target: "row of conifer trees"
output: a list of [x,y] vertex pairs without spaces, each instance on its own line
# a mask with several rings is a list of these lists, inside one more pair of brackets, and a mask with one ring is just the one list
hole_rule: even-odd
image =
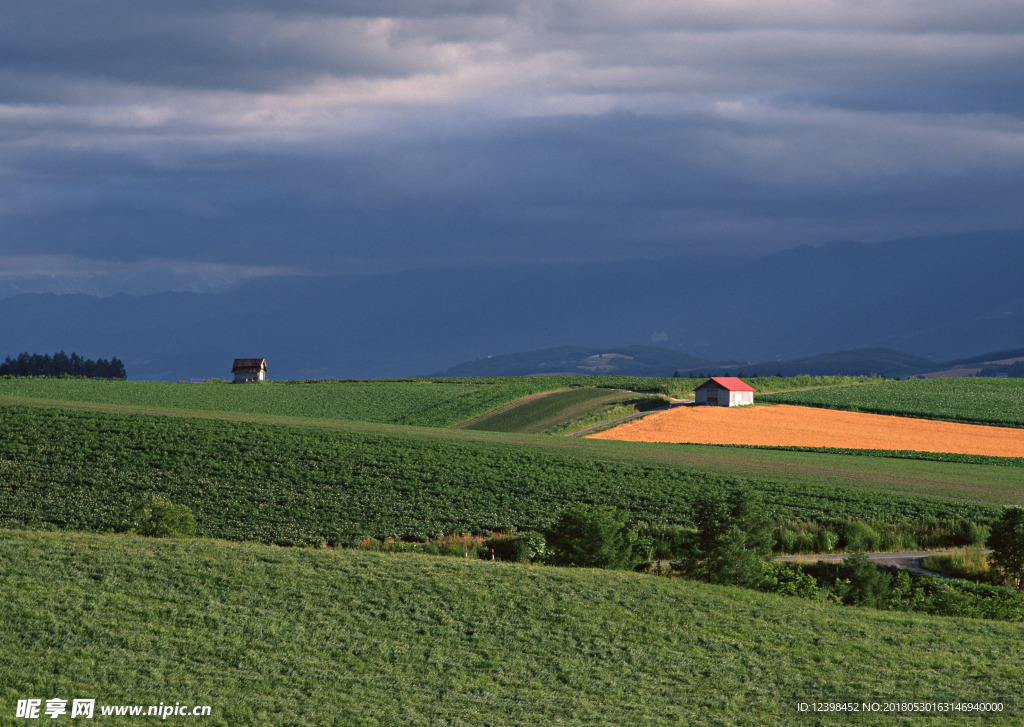
[[93,378],[127,379],[124,363],[116,357],[109,359],[86,359],[74,352],[69,355],[61,351],[53,355],[22,352],[15,358],[8,356],[0,366],[0,376],[75,376]]

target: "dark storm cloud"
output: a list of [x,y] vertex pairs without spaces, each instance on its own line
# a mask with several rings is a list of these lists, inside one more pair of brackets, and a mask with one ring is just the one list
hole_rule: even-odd
[[6,10],[0,38],[0,260],[81,267],[171,265],[262,270],[366,270],[396,265],[433,265],[656,256],[714,249],[753,251],[844,237],[873,240],[944,231],[1024,227],[1024,15],[1016,2],[719,2],[509,0],[505,2],[20,3]]

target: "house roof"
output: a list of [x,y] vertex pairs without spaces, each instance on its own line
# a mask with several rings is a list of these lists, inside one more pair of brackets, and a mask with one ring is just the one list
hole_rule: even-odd
[[708,380],[696,388],[700,389],[713,386],[731,391],[738,391],[753,392],[756,390],[737,377],[712,377]]
[[234,359],[232,370],[233,373],[243,370],[266,370],[267,367],[265,358],[247,358],[243,359]]

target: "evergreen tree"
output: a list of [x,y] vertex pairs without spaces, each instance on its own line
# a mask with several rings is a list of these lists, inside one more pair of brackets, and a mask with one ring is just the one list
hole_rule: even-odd
[[1012,507],[1005,510],[999,520],[993,523],[987,545],[993,551],[990,556],[991,563],[1004,577],[1010,580],[1019,590],[1024,582],[1024,508]]

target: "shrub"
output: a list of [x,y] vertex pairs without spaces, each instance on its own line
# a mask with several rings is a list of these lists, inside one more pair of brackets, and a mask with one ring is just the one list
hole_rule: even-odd
[[836,532],[829,530],[820,530],[815,539],[815,543],[816,551],[822,553],[827,553],[833,551],[838,545],[839,537]]
[[624,569],[630,569],[650,559],[651,541],[638,536],[635,530],[629,529],[624,521],[613,508],[577,505],[566,510],[552,527],[547,536],[548,561],[556,565]]
[[695,534],[693,528],[677,525],[650,525],[646,524],[639,527],[638,534],[643,538],[648,538],[652,543],[652,549],[651,558],[656,561],[661,561],[677,559],[685,557],[690,551]]
[[792,530],[788,528],[781,528],[775,531],[775,546],[774,551],[786,553],[794,553],[798,552],[796,548],[798,535]]
[[798,597],[819,601],[839,602],[838,597],[833,593],[820,587],[817,579],[796,563],[765,563],[763,567],[765,578],[761,589],[769,592]]
[[880,541],[879,535],[871,526],[860,520],[847,523],[843,535],[845,546],[848,551],[855,551],[859,550],[868,551],[878,549]]
[[196,533],[196,523],[193,513],[187,506],[174,504],[167,498],[161,495],[151,494],[138,503],[133,511],[131,520],[132,528],[137,534],[149,537],[194,537]]
[[518,534],[513,541],[513,552],[514,560],[518,562],[534,562],[540,560],[544,554],[546,549],[546,541],[543,534],[535,531],[526,531]]

